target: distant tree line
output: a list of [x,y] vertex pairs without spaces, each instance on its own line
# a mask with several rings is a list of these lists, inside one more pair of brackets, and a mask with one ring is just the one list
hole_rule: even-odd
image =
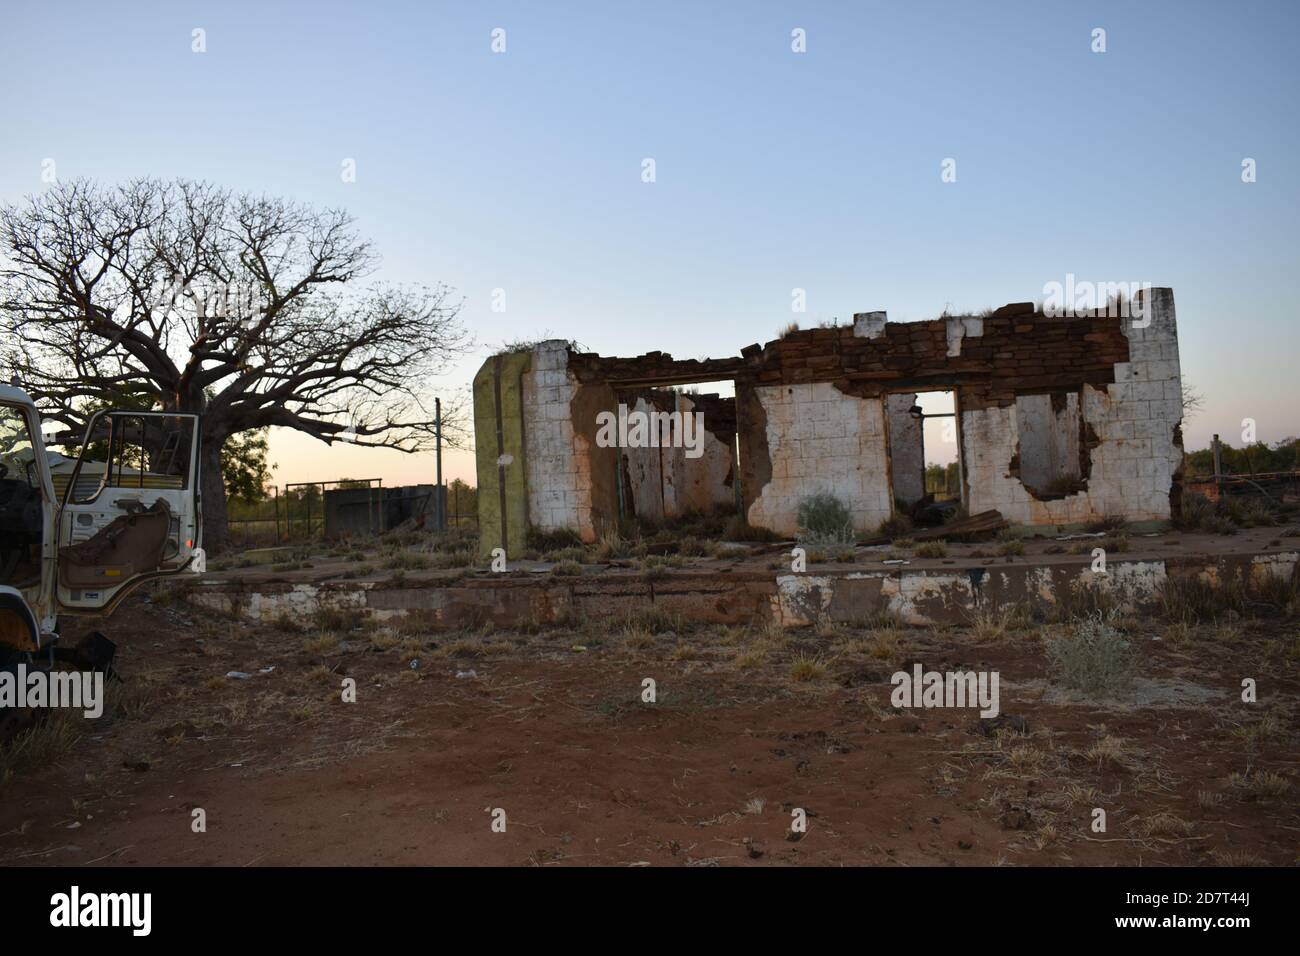
[[[1220,442],[1220,458],[1223,471],[1228,474],[1245,475],[1298,470],[1300,466],[1300,438],[1293,437],[1271,444],[1258,442],[1239,448]],[[1184,473],[1185,477],[1201,477],[1214,475],[1214,456],[1212,447],[1186,453]]]
[[935,494],[958,495],[960,491],[959,464],[955,461],[946,465],[932,463],[926,466],[925,473],[925,489],[927,493]]

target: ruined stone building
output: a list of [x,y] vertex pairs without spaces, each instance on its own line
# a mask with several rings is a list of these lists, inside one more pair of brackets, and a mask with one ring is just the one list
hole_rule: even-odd
[[[512,558],[523,550],[528,528],[571,529],[589,542],[624,516],[661,518],[713,509],[739,509],[751,524],[794,535],[799,501],[816,492],[832,492],[848,505],[857,531],[868,532],[924,494],[924,452],[917,394],[938,391],[953,393],[962,507],[971,514],[992,509],[1019,525],[1067,525],[1113,515],[1136,523],[1170,518],[1181,460],[1181,380],[1172,289],[1151,289],[1135,301],[1139,319],[1103,310],[1072,317],[1046,316],[1031,303],[1010,304],[982,316],[959,316],[912,323],[889,323],[884,312],[859,313],[851,326],[801,330],[728,358],[682,361],[660,351],[625,359],[577,351],[561,340],[489,357],[473,381],[481,539],[484,552],[503,546]],[[701,414],[705,433],[688,455],[670,440],[657,447],[613,447],[597,439],[602,413],[616,413],[620,405],[629,410],[667,412]],[[680,385],[734,381],[735,397],[691,394]]]

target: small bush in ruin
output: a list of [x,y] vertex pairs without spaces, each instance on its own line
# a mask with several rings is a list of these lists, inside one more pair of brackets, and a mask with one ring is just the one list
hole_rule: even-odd
[[818,493],[804,498],[799,503],[797,516],[801,535],[826,543],[845,543],[854,541],[852,519],[848,507],[837,497],[829,493]]

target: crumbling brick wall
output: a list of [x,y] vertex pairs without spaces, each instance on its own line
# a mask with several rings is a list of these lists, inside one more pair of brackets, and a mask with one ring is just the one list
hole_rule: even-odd
[[1015,459],[1020,447],[1015,403],[990,404],[963,413],[961,435],[969,508],[973,512],[996,507],[1011,521],[1029,524],[1074,523],[1112,514],[1134,521],[1167,519],[1170,515],[1170,494],[1182,457],[1180,430],[1182,406],[1176,323],[1172,290],[1154,288],[1146,325],[1129,320],[1119,324],[1128,346],[1126,359],[1112,365],[1112,382],[1080,387],[1085,436],[1086,467],[1081,469],[1087,485],[1074,494],[1046,500],[1028,490],[1018,476]]
[[[729,407],[740,451],[742,510],[753,524],[793,532],[800,499],[821,490],[844,497],[859,531],[871,531],[890,515],[906,484],[891,476],[890,427],[900,428],[899,447],[914,450],[897,412],[917,391],[955,391],[964,506],[970,513],[995,508],[1013,522],[1060,525],[1112,514],[1134,520],[1165,519],[1180,460],[1181,381],[1172,290],[1152,289],[1145,321],[1099,313],[1066,318],[1045,316],[1030,303],[1013,304],[981,316],[947,316],[927,322],[889,324],[883,311],[856,315],[853,326],[796,331],[764,346],[746,346],[736,358],[678,361],[661,351],[628,358],[574,352],[563,343],[543,343],[534,350],[521,385],[528,521],[543,528],[569,527],[591,540],[618,510],[620,453],[594,447],[595,414],[632,389],[730,379],[736,383],[736,400]],[[722,502],[723,471],[708,468],[702,495]],[[1042,433],[1043,409],[1072,434],[1054,436],[1050,447]],[[476,429],[485,429],[492,417],[478,412],[491,393],[476,380]],[[911,474],[916,464],[900,457],[894,466]],[[480,471],[492,464],[480,454]]]

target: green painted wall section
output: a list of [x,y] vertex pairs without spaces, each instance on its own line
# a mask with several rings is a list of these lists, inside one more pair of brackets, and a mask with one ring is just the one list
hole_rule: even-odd
[[[527,506],[528,496],[526,471],[521,377],[531,366],[531,352],[517,352],[490,357],[474,377],[473,392],[480,540],[480,555],[488,557],[493,549],[504,546],[508,558],[517,558],[525,551],[528,522]],[[504,472],[505,479],[506,537],[503,545],[501,503],[501,469],[498,464],[503,448],[508,460]],[[501,433],[498,437],[497,395],[499,370],[500,419]]]

